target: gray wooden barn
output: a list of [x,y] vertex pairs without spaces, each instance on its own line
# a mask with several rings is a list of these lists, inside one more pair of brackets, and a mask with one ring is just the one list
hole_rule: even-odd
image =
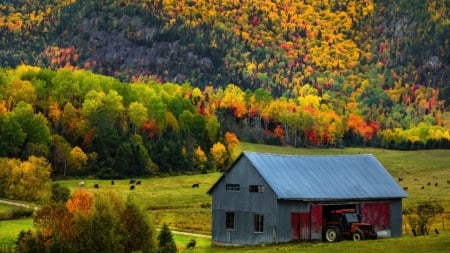
[[211,188],[208,193],[212,195],[212,245],[251,245],[269,243],[285,242],[293,240],[322,240],[322,229],[323,213],[333,209],[348,208],[354,208],[362,217],[362,221],[373,224],[377,230],[390,230],[391,237],[400,237],[402,233],[402,199],[407,196],[403,190],[374,156],[369,154],[357,155],[338,155],[306,156],[243,152],[232,165]]

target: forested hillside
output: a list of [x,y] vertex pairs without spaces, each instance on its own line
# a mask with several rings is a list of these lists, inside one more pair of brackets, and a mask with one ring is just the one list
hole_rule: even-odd
[[93,174],[107,177],[206,170],[215,167],[222,170],[231,159],[231,151],[239,140],[281,145],[324,147],[341,147],[356,145],[401,149],[450,148],[450,0],[402,0],[396,1],[374,0],[309,0],[297,1],[271,0],[196,0],[103,0],[6,0],[0,3],[0,133],[0,156],[25,160],[32,156],[45,156],[51,163],[54,174]]

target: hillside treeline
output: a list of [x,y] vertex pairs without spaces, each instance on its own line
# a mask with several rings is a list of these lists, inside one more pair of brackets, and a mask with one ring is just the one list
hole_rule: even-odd
[[[427,114],[420,115],[415,111],[401,118],[395,118],[395,114],[386,113],[382,119],[373,118],[358,109],[360,104],[357,100],[350,100],[340,107],[336,107],[337,98],[325,99],[319,96],[316,89],[308,85],[303,86],[298,98],[273,98],[268,90],[259,88],[254,91],[241,89],[232,83],[224,88],[206,87],[202,90],[189,84],[159,83],[155,81],[128,83],[109,77],[82,70],[62,69],[55,71],[22,65],[14,69],[0,69],[0,156],[25,160],[32,156],[45,157],[51,163],[53,175],[96,175],[100,177],[118,177],[157,174],[167,174],[206,171],[212,169],[224,169],[232,159],[232,154],[240,140],[279,145],[322,147],[341,147],[353,145],[401,149],[450,148],[450,132]],[[426,94],[427,89],[418,89],[415,95]],[[398,126],[404,124],[404,128]]]
[[194,172],[200,172],[212,168],[222,169],[231,158],[232,150],[239,142],[234,134],[223,131],[215,114],[207,115],[198,113],[196,106],[198,97],[197,90],[189,85],[149,83],[124,83],[112,78],[94,74],[90,72],[62,69],[57,72],[28,66],[21,66],[16,69],[1,69],[0,74],[0,156],[25,160],[31,156],[46,157],[51,164],[55,175],[96,175],[100,177],[116,177]]

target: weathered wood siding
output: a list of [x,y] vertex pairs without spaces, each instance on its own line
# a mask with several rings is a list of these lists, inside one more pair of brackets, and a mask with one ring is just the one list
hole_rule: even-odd
[[279,200],[278,203],[279,204],[278,211],[278,218],[277,216],[278,222],[277,226],[278,238],[279,242],[286,242],[292,240],[291,227],[291,213],[301,213],[310,212],[310,203],[297,201],[289,201]]
[[391,227],[390,225],[391,235],[393,237],[401,237],[402,235],[402,199],[396,199],[390,201],[390,221]]
[[[275,194],[256,170],[246,157],[242,157],[235,165],[234,169],[228,172],[226,176],[214,189],[211,194],[213,198],[212,223],[212,240],[214,244],[250,244],[271,243],[276,241],[276,232],[277,206],[277,202]],[[261,233],[254,233],[254,214],[259,214],[264,215],[264,231]],[[234,230],[227,230],[225,226],[225,217],[226,212],[235,212],[235,217]],[[249,185],[264,185],[264,192],[249,192]],[[226,184],[240,184],[240,191],[226,191]]]

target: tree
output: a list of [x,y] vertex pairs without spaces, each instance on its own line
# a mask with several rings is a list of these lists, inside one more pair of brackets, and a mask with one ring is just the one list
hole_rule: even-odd
[[17,160],[13,160],[9,163],[11,167],[11,175],[8,181],[9,188],[8,193],[8,198],[29,201],[37,201],[44,202],[50,199],[51,192],[50,177],[51,169],[50,165],[45,158],[41,157],[30,156],[26,161],[22,162]]
[[175,243],[171,232],[167,225],[168,224],[164,224],[158,236],[159,246],[158,252],[161,253],[173,253],[177,252],[176,244]]
[[239,140],[235,134],[230,132],[226,132],[225,135],[225,141],[228,151],[228,156],[232,159],[234,158],[236,149],[239,145],[240,144]]
[[226,163],[228,159],[228,153],[225,146],[222,143],[218,142],[212,146],[210,150],[210,154],[212,158],[216,165],[216,168],[220,170],[221,170],[225,169]]
[[217,140],[219,136],[220,123],[217,118],[218,117],[214,116],[208,119],[205,127],[206,127],[207,132],[210,143],[215,143]]
[[71,149],[70,144],[62,136],[58,135],[52,135],[52,150],[51,155],[52,153],[51,161],[52,161],[55,172],[56,173],[60,172],[61,174],[60,170],[62,169],[62,172],[63,176],[66,176],[67,168],[67,162],[69,158]]
[[51,201],[55,203],[66,203],[70,197],[70,189],[67,187],[63,186],[58,183],[54,183],[52,184],[51,193]]
[[24,143],[26,139],[26,133],[22,129],[19,122],[17,120],[12,114],[7,114],[5,115],[0,115],[0,156],[5,157],[17,157],[20,153]]
[[193,163],[195,167],[198,171],[203,171],[205,166],[205,164],[207,160],[206,154],[204,152],[199,145],[194,151],[194,161]]
[[68,161],[67,160],[69,167],[70,167],[76,170],[81,170],[86,164],[88,159],[87,156],[80,147],[77,146],[71,149],[69,156]]
[[35,114],[31,105],[23,102],[19,102],[12,112],[12,115],[19,124],[21,129],[26,135],[25,142],[26,146],[22,148],[22,158],[25,159],[29,156],[34,155],[39,156],[43,156],[47,155],[49,151],[50,137],[50,130],[47,125],[47,120],[44,115],[40,114]]
[[154,240],[154,231],[151,225],[148,221],[148,218],[145,212],[143,212],[129,197],[128,199],[122,217],[127,233],[127,238],[128,238],[126,246],[127,251],[133,252],[135,251],[139,251],[144,253],[151,252],[151,249],[155,248],[156,244]]
[[441,204],[435,202],[425,201],[418,203],[416,207],[411,207],[404,210],[404,214],[407,216],[407,220],[412,230],[415,235],[429,235],[430,227],[433,223],[436,215],[443,213],[444,209]]
[[66,205],[69,211],[74,214],[79,213],[87,216],[91,214],[93,207],[93,195],[88,191],[84,189],[80,189],[75,191],[72,196],[66,203]]
[[103,192],[99,194],[92,194],[84,190],[77,190],[74,194],[66,203],[52,203],[41,208],[36,215],[34,221],[35,230],[21,233],[18,239],[18,252],[65,252],[69,253],[102,252],[115,252],[119,253],[132,252],[153,252],[156,247],[153,228],[149,224],[146,215],[129,198],[126,204],[121,197],[112,192]]

